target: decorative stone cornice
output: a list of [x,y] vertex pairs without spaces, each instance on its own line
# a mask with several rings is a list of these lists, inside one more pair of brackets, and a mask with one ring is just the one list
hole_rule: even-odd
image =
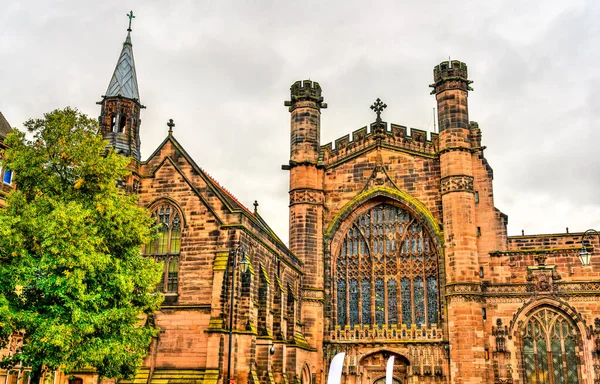
[[474,179],[472,176],[462,175],[456,175],[454,176],[447,176],[441,180],[441,195],[448,193],[453,192],[474,192]]
[[290,191],[290,206],[296,204],[305,204],[322,205],[324,202],[324,195],[323,191],[312,189],[305,188],[307,189],[298,189]]

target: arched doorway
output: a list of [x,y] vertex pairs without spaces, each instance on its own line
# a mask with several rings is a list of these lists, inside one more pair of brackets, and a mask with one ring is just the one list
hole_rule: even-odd
[[408,375],[408,367],[410,364],[409,360],[404,356],[390,351],[383,350],[369,354],[360,359],[359,373],[367,380],[360,382],[367,383],[385,384],[386,366],[388,359],[392,356],[394,356],[393,384],[402,384],[406,382]]
[[[373,383],[374,384],[385,384],[386,382],[386,377],[384,376],[380,378],[375,380]],[[402,384],[400,381],[394,378],[393,377],[392,382],[394,384]]]
[[580,336],[577,328],[569,318],[562,313],[550,307],[543,307],[532,312],[521,330],[522,354],[524,382],[528,384],[579,384],[579,368],[578,347],[580,343]]
[[301,375],[301,384],[311,384],[311,377],[310,370],[307,364],[305,363],[302,370]]

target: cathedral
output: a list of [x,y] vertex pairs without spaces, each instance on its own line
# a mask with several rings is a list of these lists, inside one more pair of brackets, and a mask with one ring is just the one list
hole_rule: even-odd
[[[100,103],[100,131],[115,151],[130,158],[131,175],[122,186],[139,197],[139,201],[161,225],[157,239],[144,246],[143,253],[165,266],[158,288],[165,301],[153,320],[159,330],[136,377],[125,384],[282,383],[325,384],[332,356],[345,351],[342,384],[385,384],[385,363],[394,355],[394,384],[436,383],[474,383],[552,384],[600,383],[600,237],[597,232],[507,236],[508,216],[494,207],[493,170],[485,157],[480,126],[469,119],[468,95],[471,88],[466,64],[453,59],[434,66],[431,93],[437,101],[439,133],[430,133],[383,121],[380,115],[386,106],[379,98],[372,106],[376,121],[328,144],[320,143],[320,115],[327,106],[321,85],[311,80],[293,82],[286,105],[290,114],[290,160],[283,168],[289,172],[289,246],[282,242],[256,210],[243,205],[191,158],[173,133],[171,120],[167,136],[147,160],[140,157],[142,97],[138,91],[130,29],[107,90]],[[55,376],[55,384],[95,384],[98,379],[91,371]],[[17,377],[5,374],[7,384],[21,384]]]

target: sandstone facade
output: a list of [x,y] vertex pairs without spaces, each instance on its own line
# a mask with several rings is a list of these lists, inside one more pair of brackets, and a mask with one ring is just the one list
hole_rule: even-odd
[[[122,94],[107,95],[102,102],[101,121],[105,137],[131,159],[132,177],[124,183],[163,225],[157,241],[147,245],[144,252],[165,265],[165,276],[159,287],[166,301],[154,320],[160,331],[134,383],[226,383],[229,373],[237,383],[326,383],[328,363],[336,353],[347,352],[343,383],[382,383],[388,356],[396,356],[395,383],[600,383],[600,265],[598,236],[583,237],[583,233],[518,236],[506,236],[507,216],[494,207],[493,172],[485,157],[480,127],[469,119],[468,96],[470,89],[466,64],[450,60],[435,67],[433,89],[438,108],[439,134],[386,123],[379,117],[383,106],[376,103],[377,121],[329,144],[320,144],[320,115],[326,106],[319,83],[306,80],[293,83],[289,100],[291,145],[289,164],[283,167],[290,172],[290,248],[279,239],[256,211],[247,209],[192,160],[171,132],[146,162],[139,159],[140,101]],[[590,266],[582,266],[577,257],[583,244],[593,254]],[[73,376],[91,384],[97,378],[83,372]],[[249,263],[249,271],[243,274],[238,267],[244,257]],[[235,297],[233,313],[229,311],[232,288]],[[231,356],[228,348],[230,329],[233,334]],[[56,380],[66,384],[68,377],[59,375]]]

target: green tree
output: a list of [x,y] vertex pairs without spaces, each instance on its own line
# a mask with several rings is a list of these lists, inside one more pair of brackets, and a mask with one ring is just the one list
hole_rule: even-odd
[[107,144],[98,133],[97,123],[76,110],[66,108],[45,114],[43,119],[33,119],[24,123],[29,135],[17,130],[7,136],[3,166],[13,171],[17,189],[7,197],[7,206],[0,210],[0,342],[7,343],[7,328],[24,332],[23,347],[2,362],[6,368],[20,363],[32,368],[32,382],[37,383],[45,372],[61,369],[66,372],[83,368],[94,368],[101,376],[114,378],[131,377],[139,367],[156,330],[148,319],[159,308],[162,298],[154,292],[161,275],[160,265],[141,255],[141,246],[149,240],[153,223],[146,210],[138,207],[137,196],[126,194],[117,187],[117,182],[127,176],[128,159],[106,149]]

